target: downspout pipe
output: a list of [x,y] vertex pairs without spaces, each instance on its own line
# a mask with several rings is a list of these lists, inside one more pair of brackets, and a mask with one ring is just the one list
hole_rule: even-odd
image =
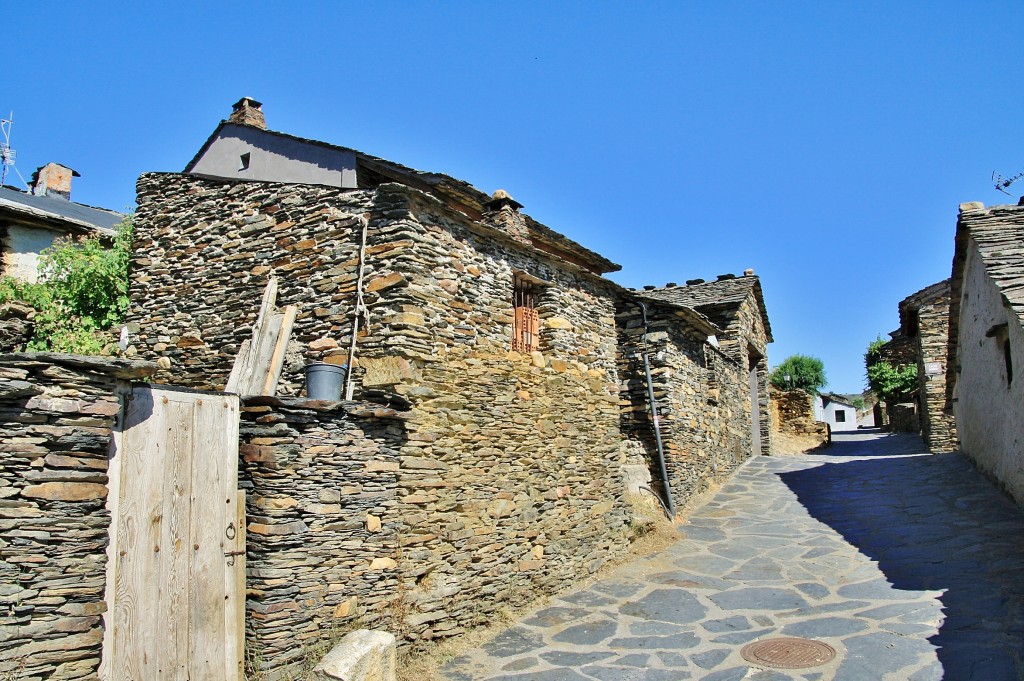
[[647,386],[648,398],[656,440],[657,456],[661,478],[665,493],[666,508],[669,514],[669,518],[674,521],[676,515],[669,478],[665,461],[663,444],[657,407],[648,356],[647,346],[648,323],[646,306],[642,301],[636,300],[637,304],[641,308],[644,332],[642,340],[643,346],[641,353],[643,360]]

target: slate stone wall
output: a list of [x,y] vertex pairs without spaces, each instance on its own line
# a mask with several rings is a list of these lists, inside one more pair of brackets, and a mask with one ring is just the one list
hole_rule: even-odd
[[0,678],[59,679],[95,678],[100,660],[103,626],[107,533],[111,517],[106,509],[108,446],[120,405],[115,393],[120,380],[142,376],[150,369],[140,363],[33,353],[21,355],[0,355]]
[[[653,307],[649,313],[646,346],[658,411],[666,463],[676,506],[681,507],[715,482],[724,478],[751,455],[750,403],[745,372],[734,360],[706,342],[706,336],[692,329],[670,310]],[[620,370],[623,395],[622,425],[624,433],[642,443],[652,467],[652,479],[658,482],[659,474],[656,467],[656,445],[650,412],[643,358],[643,321],[639,307],[624,299],[619,307],[618,322],[620,330]]]
[[[946,453],[956,451],[958,447],[955,420],[951,404],[947,404],[946,393],[946,364],[949,352],[949,294],[948,289],[918,309],[918,350],[917,355],[918,369],[921,434],[931,453]],[[936,365],[940,372],[928,374],[926,367],[930,364]]]
[[[395,284],[368,300],[370,328],[360,343],[360,361],[355,373],[363,392],[394,393],[409,403],[408,440],[402,448],[398,481],[403,521],[403,558],[418,574],[403,573],[403,589],[410,608],[406,636],[416,642],[461,633],[466,627],[490,621],[500,608],[524,604],[568,586],[626,549],[628,513],[620,467],[615,321],[612,285],[580,269],[546,257],[481,224],[468,221],[427,196],[397,185],[380,188],[369,239],[377,249],[375,276]],[[511,351],[513,277],[518,272],[543,282],[539,302],[541,326],[539,350],[528,354]]]
[[248,182],[229,183],[177,174],[143,174],[137,183],[138,205],[128,320],[132,344],[143,358],[168,357],[172,367],[157,374],[156,381],[200,389],[223,389],[242,340],[250,339],[268,277],[273,272],[279,279],[278,306],[299,305],[288,361],[278,393],[291,396],[300,393],[304,363],[338,352],[336,342],[325,348],[308,344],[324,337],[343,339],[349,334],[356,279],[360,227],[372,193],[319,186]]
[[814,407],[815,397],[809,393],[801,390],[783,391],[771,385],[770,390],[773,429],[780,433],[788,434],[803,438],[815,438],[822,446],[831,443],[829,424],[816,421],[814,415]]
[[[285,367],[282,393],[300,391],[299,367],[308,358],[346,359],[362,220],[367,224],[365,298],[368,322],[360,326],[357,361],[353,367],[356,397],[386,401],[407,410],[395,477],[396,510],[401,538],[396,577],[403,635],[412,645],[456,634],[493,618],[495,612],[564,588],[627,550],[629,514],[621,474],[614,285],[580,268],[543,254],[482,223],[472,221],[423,193],[395,184],[368,191],[253,183],[229,184],[187,176],[146,174],[139,182],[138,242],[133,285],[133,342],[144,357],[169,356],[174,363],[163,379],[196,387],[216,387],[227,377],[237,346],[250,332],[266,278],[273,273],[280,281],[279,303],[301,306],[295,329],[299,360]],[[540,284],[541,343],[536,353],[511,352],[513,277],[526,274]],[[355,546],[347,543],[337,549],[341,555]]]
[[358,403],[324,403],[295,398],[248,398],[241,409],[239,485],[247,491],[247,582],[246,657],[250,675],[258,672],[266,681],[296,675],[305,657],[348,629],[378,627],[401,632],[404,603],[400,597],[401,523],[397,492],[400,447],[406,436],[400,415],[389,409]]

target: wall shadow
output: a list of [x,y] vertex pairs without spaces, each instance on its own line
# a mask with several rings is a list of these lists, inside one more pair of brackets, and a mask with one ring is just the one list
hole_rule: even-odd
[[832,462],[819,467],[779,474],[812,516],[841,533],[847,541],[877,563],[889,582],[898,590],[940,590],[945,619],[937,635],[931,637],[946,679],[994,681],[1024,679],[1024,662],[1021,651],[1024,638],[1024,511],[1007,499],[960,454],[906,456],[923,450],[919,437],[894,435],[871,440],[839,441],[819,454],[838,457],[865,456],[873,457]]

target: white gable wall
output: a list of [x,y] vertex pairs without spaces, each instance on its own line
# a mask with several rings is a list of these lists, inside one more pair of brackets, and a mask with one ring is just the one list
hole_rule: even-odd
[[[964,269],[959,321],[958,358],[959,371],[954,392],[954,409],[961,449],[983,469],[1001,481],[1020,504],[1024,504],[1024,331],[1015,312],[1005,306],[1000,291],[987,274],[972,239]],[[986,335],[995,325],[1005,324],[1011,349],[1012,381],[1008,384],[1002,337]]]

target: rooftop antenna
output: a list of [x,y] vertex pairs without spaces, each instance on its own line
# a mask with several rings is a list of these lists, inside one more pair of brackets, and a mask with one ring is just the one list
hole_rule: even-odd
[[11,130],[13,123],[13,110],[8,118],[0,119],[0,133],[2,133],[3,140],[0,144],[0,162],[2,162],[2,171],[0,171],[0,186],[4,185],[9,168],[13,168],[22,182],[28,189],[28,184],[15,166],[16,151],[10,145],[10,140]]
[[995,188],[1004,194],[1011,195],[1006,189],[1015,182],[1024,177],[1024,170],[1009,178],[1003,176],[995,171],[993,171],[991,180],[993,180]]

